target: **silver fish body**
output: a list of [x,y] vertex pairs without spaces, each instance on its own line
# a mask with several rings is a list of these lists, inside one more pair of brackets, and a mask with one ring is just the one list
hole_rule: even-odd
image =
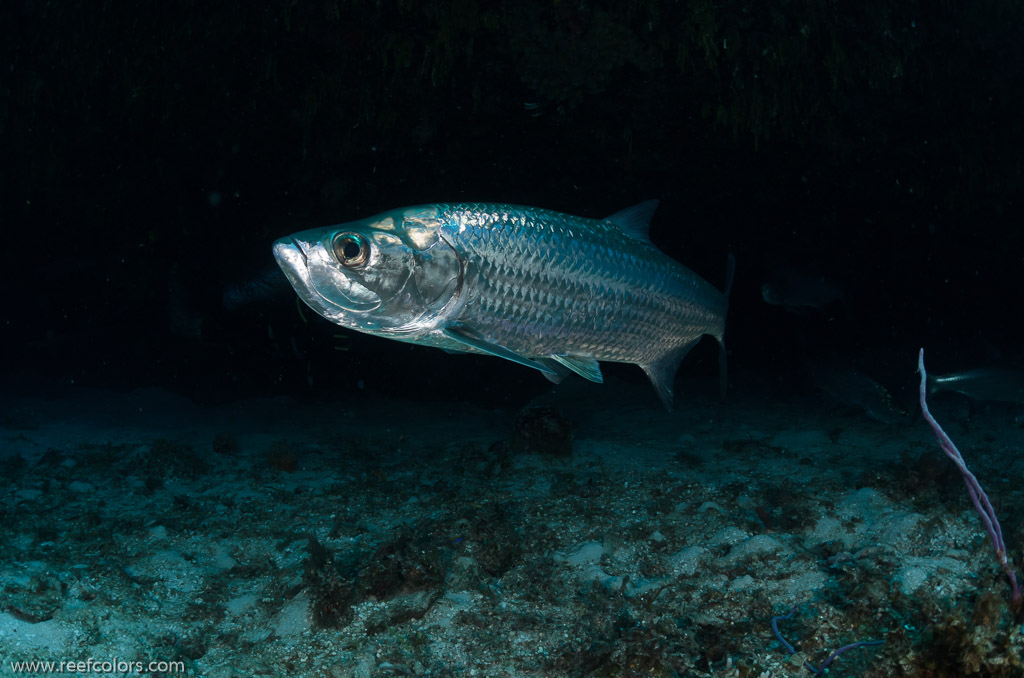
[[274,243],[274,256],[297,293],[312,309],[338,325],[374,335],[455,351],[491,354],[535,368],[556,383],[571,371],[598,383],[602,380],[598,361],[635,363],[645,370],[666,407],[671,410],[673,378],[680,361],[705,333],[719,341],[724,386],[724,328],[733,268],[731,256],[725,294],[654,247],[647,237],[647,224],[658,202],[649,200],[600,221],[535,208],[501,204],[437,204],[398,209],[363,220],[297,233]]

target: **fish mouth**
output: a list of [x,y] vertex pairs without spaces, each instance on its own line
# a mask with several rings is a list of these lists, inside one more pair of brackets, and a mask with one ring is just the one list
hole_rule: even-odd
[[310,291],[307,282],[307,277],[301,274],[308,271],[308,259],[299,242],[292,237],[278,239],[273,245],[273,254],[279,266],[293,288],[304,297],[302,290]]
[[273,251],[276,260],[291,285],[306,304],[329,319],[339,322],[344,320],[348,312],[365,313],[376,309],[382,303],[379,296],[345,274],[322,250],[322,246],[318,242],[312,245],[294,237],[286,237],[274,242]]

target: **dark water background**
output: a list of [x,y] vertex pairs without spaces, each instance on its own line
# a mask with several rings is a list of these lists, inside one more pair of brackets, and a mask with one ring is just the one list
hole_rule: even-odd
[[[808,354],[853,361],[897,384],[913,377],[917,346],[929,346],[932,370],[1019,362],[1021,341],[1024,54],[1022,5],[1011,2],[966,3],[625,2],[361,2],[4,3],[0,18],[0,220],[3,228],[2,371],[17,391],[57,395],[83,385],[123,389],[160,385],[206,403],[257,394],[345,397],[367,393],[516,404],[547,388],[547,381],[518,366],[489,358],[463,357],[352,334],[336,339],[334,329],[286,298],[228,311],[221,305],[224,287],[260,274],[275,238],[303,228],[352,220],[402,205],[460,200],[522,203],[598,218],[650,197],[663,200],[651,228],[655,244],[719,286],[728,253],[739,263],[727,336],[735,387],[754,371],[789,375]],[[761,302],[760,285],[782,266],[827,278],[846,290],[848,307],[800,317]],[[714,347],[702,345],[683,366],[693,374],[715,371]],[[635,367],[610,366],[611,373],[642,381]]]

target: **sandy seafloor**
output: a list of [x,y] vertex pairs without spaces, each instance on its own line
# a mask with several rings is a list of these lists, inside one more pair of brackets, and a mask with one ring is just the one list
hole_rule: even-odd
[[[569,381],[539,403],[557,409],[574,431],[571,456],[514,442],[515,410],[488,410],[465,404],[382,401],[307,404],[282,397],[203,408],[163,391],[88,392],[63,400],[7,399],[2,410],[3,485],[0,494],[0,675],[17,675],[10,662],[23,660],[180,661],[188,676],[810,676],[803,660],[819,665],[835,648],[858,641],[885,640],[883,645],[850,649],[828,668],[832,676],[1024,676],[1022,625],[1008,609],[1009,587],[962,482],[917,411],[893,426],[812,397],[779,400],[768,382],[716,402],[705,383],[678,383],[675,412],[665,414],[646,385]],[[1024,464],[1021,408],[974,405],[956,397],[934,398],[932,408],[989,492],[1016,556],[1024,540]],[[790,656],[770,630],[773,617],[797,610],[778,627],[798,653]],[[183,675],[145,670],[115,674]]]

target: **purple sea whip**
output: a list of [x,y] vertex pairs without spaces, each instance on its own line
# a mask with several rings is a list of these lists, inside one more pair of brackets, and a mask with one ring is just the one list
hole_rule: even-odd
[[998,559],[1011,585],[1011,605],[1015,613],[1020,613],[1024,604],[1022,600],[1022,591],[1014,571],[1008,559],[1006,545],[1003,538],[1001,527],[989,499],[975,476],[967,467],[958,449],[931,414],[926,404],[927,378],[924,363],[924,348],[919,351],[918,369],[920,374],[920,404],[924,418],[930,426],[940,446],[945,453],[956,465],[963,478],[974,506],[980,515],[991,540]]

